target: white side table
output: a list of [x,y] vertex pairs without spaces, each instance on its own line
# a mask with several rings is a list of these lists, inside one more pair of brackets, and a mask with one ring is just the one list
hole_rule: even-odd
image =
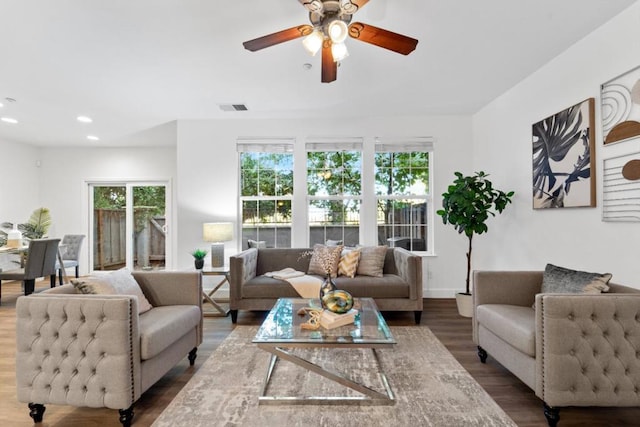
[[230,310],[224,308],[215,300],[213,296],[224,283],[230,283],[229,277],[230,271],[229,266],[219,267],[206,266],[201,270],[202,276],[224,276],[224,279],[214,287],[211,291],[207,292],[203,290],[204,303],[208,303],[212,305],[215,310],[214,312],[203,310],[203,315],[209,317],[226,317]]

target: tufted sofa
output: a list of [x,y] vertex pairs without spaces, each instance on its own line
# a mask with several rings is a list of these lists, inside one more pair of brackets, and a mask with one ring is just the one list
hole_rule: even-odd
[[540,294],[543,277],[543,271],[474,271],[474,303],[473,338],[478,347],[478,355],[485,364],[488,353],[531,388],[543,402],[544,412],[550,426],[556,426],[559,420],[559,408],[570,406],[602,406],[619,407],[640,406],[640,290],[610,283],[611,290],[605,294]]
[[28,296],[18,298],[16,307],[17,323],[16,329],[17,341],[16,368],[18,401],[29,403],[30,414],[36,423],[42,421],[46,403],[84,407],[104,407],[120,410],[120,422],[127,427],[133,420],[133,403],[151,386],[162,377],[187,354],[191,365],[195,362],[197,346],[202,342],[202,317],[201,276],[199,272],[134,272],[134,276],[153,309],[138,315],[137,297],[122,295],[89,295],[77,294],[73,285],[66,285]]
[[[310,258],[301,255],[311,249],[303,248],[260,249],[252,248],[230,257],[230,306],[232,322],[236,324],[238,310],[270,310],[279,297],[297,298],[298,294],[288,282],[264,276],[267,272],[280,270],[289,267],[305,272],[308,270]],[[355,297],[372,297],[381,311],[414,311],[416,325],[420,323],[423,308],[422,289],[422,259],[402,248],[387,248],[383,270],[383,277],[374,277],[357,275],[353,278],[338,276],[335,280],[337,288],[348,291]]]

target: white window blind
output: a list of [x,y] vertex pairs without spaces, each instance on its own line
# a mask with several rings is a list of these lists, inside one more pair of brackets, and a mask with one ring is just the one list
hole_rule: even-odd
[[434,138],[430,137],[391,138],[376,137],[375,140],[375,152],[434,152]]
[[237,138],[237,152],[253,152],[284,153],[293,153],[295,138]]
[[363,143],[363,139],[361,138],[348,137],[342,138],[336,138],[310,137],[312,138],[307,138],[305,146],[307,152],[319,152],[342,151],[362,151]]

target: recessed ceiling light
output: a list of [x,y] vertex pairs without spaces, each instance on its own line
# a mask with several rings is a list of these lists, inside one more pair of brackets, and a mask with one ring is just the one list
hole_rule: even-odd
[[2,117],[0,120],[2,120],[4,122],[12,124],[17,124],[18,122],[19,121],[13,118],[7,117]]
[[88,134],[87,139],[93,141],[97,141],[100,139],[97,136],[89,135]]
[[84,123],[92,123],[93,120],[89,117],[85,116],[78,116],[77,119],[77,121]]
[[0,108],[2,108],[4,106],[1,102],[0,104]]

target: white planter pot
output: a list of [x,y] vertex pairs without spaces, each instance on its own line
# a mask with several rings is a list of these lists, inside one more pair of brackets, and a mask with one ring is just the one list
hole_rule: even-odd
[[471,294],[456,293],[456,299],[458,311],[461,316],[470,318],[473,317],[473,298]]

